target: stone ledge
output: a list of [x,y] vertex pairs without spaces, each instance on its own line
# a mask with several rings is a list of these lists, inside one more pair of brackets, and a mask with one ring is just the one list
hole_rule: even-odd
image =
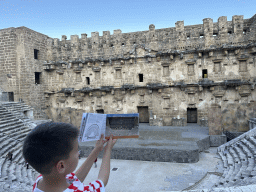
[[[147,161],[164,162],[188,163],[195,163],[199,161],[199,151],[198,149],[190,150],[170,149],[152,148],[139,148],[125,147],[121,148],[113,148],[111,154],[111,159],[133,160]],[[82,146],[81,149],[81,157],[88,157],[94,148],[93,146]],[[101,151],[98,156],[99,158],[103,158],[103,151]]]
[[227,137],[224,135],[210,135],[210,147],[217,147],[221,146],[221,145],[226,143],[227,141]]

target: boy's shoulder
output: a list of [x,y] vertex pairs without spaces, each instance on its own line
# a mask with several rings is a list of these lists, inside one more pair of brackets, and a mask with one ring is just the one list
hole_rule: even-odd
[[[100,180],[96,180],[88,184],[90,185],[86,186],[76,177],[75,173],[69,173],[71,174],[67,174],[66,177],[67,183],[71,184],[69,186],[64,192],[89,192],[94,191],[101,192],[105,192],[105,190],[104,183]],[[42,179],[42,175],[40,174],[36,179],[36,181],[34,185],[33,184],[33,188],[32,192],[36,192],[38,191],[36,187],[39,180]]]

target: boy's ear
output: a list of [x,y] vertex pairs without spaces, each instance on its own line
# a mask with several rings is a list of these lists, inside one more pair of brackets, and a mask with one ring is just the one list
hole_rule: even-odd
[[57,164],[57,168],[56,166],[58,172],[60,173],[64,173],[65,172],[65,168],[67,168],[66,166],[64,169],[64,162],[63,161],[59,161]]

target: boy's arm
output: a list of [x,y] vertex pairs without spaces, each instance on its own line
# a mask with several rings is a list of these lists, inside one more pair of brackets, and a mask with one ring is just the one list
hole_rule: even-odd
[[104,182],[104,188],[107,185],[109,177],[110,171],[110,161],[111,153],[111,149],[107,148],[104,152],[103,158],[102,160],[101,167],[99,172],[98,179],[102,180],[103,184]]
[[99,149],[95,148],[94,148],[92,152],[90,154],[86,160],[75,173],[75,174],[80,181],[83,182],[90,170],[96,158],[97,158],[100,151]]

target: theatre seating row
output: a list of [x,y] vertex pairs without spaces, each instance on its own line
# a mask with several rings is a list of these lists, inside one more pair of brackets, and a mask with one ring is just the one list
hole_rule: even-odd
[[2,107],[6,108],[9,112],[11,112],[16,118],[20,119],[25,123],[29,123],[30,121],[29,117],[26,115],[30,114],[28,113],[34,110],[33,109],[24,103],[20,102],[2,102]]
[[[30,165],[28,170],[25,164],[25,162],[22,156],[22,148],[23,142],[26,136],[32,129],[28,126],[29,119],[23,115],[25,110],[26,111],[31,109],[22,103],[11,102],[9,103],[4,103],[0,105],[0,191],[13,191],[32,192],[32,185],[34,184],[35,178],[39,175]],[[13,155],[12,162],[6,158],[7,153],[12,151]]]
[[[199,182],[193,189],[188,191],[193,192],[198,192],[205,191],[203,192],[212,191],[256,191],[256,127],[251,130],[228,142],[222,145],[217,148],[217,155],[221,161],[220,161],[216,168],[216,172],[220,173],[218,179],[205,181],[201,180],[204,182],[204,186],[208,186],[208,188],[202,188]],[[214,178],[207,176],[206,178]]]
[[239,186],[243,185],[256,184],[256,136],[251,132],[255,132],[256,127],[254,129],[240,136],[238,140],[236,137],[236,142],[231,142],[228,146],[227,143],[222,146],[218,147],[218,153],[222,160],[223,161],[224,173],[222,177],[216,185],[216,186],[223,186],[227,187],[234,186]]

